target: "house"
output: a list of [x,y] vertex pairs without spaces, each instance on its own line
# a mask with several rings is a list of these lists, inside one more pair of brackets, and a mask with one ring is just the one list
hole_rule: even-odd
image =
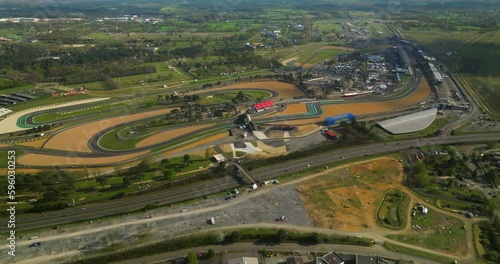
[[317,259],[316,263],[321,264],[343,264],[345,263],[344,259],[334,252],[331,252],[321,257],[317,257]]
[[236,258],[228,260],[228,264],[259,264],[259,263],[257,258],[245,257],[238,257],[240,258]]
[[296,257],[291,257],[286,259],[286,263],[289,264],[304,264],[304,260],[300,257],[294,256]]

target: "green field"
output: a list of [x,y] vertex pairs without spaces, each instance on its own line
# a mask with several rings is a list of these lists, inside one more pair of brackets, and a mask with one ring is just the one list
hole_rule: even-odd
[[231,99],[236,98],[237,94],[241,91],[245,95],[247,95],[251,97],[250,101],[254,101],[259,98],[266,99],[272,97],[272,95],[270,92],[259,90],[227,90],[229,91],[215,92],[212,94],[202,94],[199,103],[202,104],[207,104],[220,103],[231,102]]
[[433,254],[426,252],[413,249],[408,247],[404,247],[399,245],[393,244],[389,242],[385,242],[383,246],[389,250],[398,252],[405,253],[416,256],[419,256],[424,258],[433,260],[437,261],[441,263],[452,263],[452,260],[449,259],[435,254]]
[[34,123],[45,123],[56,122],[59,120],[65,119],[73,117],[80,117],[86,115],[93,114],[102,116],[117,115],[123,114],[125,111],[130,113],[139,109],[141,104],[145,104],[149,102],[155,102],[157,99],[145,97],[131,102],[108,102],[108,100],[104,103],[95,103],[90,106],[87,104],[81,105],[80,107],[69,110],[63,110],[55,112],[44,113],[34,116]]
[[406,224],[406,218],[408,214],[407,210],[409,198],[406,194],[396,189],[391,189],[386,192],[377,211],[377,218],[378,222],[387,227],[391,228],[400,229],[405,228]]
[[321,49],[319,50],[306,52],[297,54],[300,58],[297,61],[300,63],[304,63],[313,64],[324,61],[330,59],[331,59],[340,54],[345,52],[345,51],[334,49]]
[[[431,51],[433,56],[442,56],[441,58],[451,69],[457,73],[463,83],[473,94],[477,98],[483,102],[482,108],[496,117],[500,116],[500,87],[500,67],[498,67],[498,61],[500,61],[500,31],[493,31],[484,33],[473,27],[459,26],[456,31],[449,32],[433,28],[415,28],[403,32],[409,39]],[[451,56],[443,55],[448,52],[452,52]]]
[[412,234],[408,235],[389,235],[388,238],[398,241],[431,249],[441,250],[453,253],[458,252],[462,252],[466,247],[466,238],[464,224],[460,219],[453,217],[447,216],[437,212],[433,209],[429,209],[427,214],[421,214],[420,210],[412,209],[416,212],[416,216],[412,217]]
[[76,101],[93,98],[92,96],[84,94],[80,95],[75,95],[63,97],[62,96],[58,97],[52,97],[52,96],[45,98],[38,98],[34,100],[29,100],[25,102],[16,104],[16,105],[9,107],[11,110],[16,111],[22,110],[34,107],[41,106],[49,106],[54,104],[58,104],[67,103],[72,101]]

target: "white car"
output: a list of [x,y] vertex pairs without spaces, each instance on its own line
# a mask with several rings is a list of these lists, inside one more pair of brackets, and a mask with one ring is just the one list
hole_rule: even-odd
[[305,166],[309,167],[312,165],[308,164]]

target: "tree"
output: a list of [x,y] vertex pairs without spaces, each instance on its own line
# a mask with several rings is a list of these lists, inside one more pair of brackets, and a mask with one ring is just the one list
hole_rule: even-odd
[[194,252],[188,252],[188,253],[184,261],[185,264],[197,264],[199,263],[196,255]]
[[214,257],[215,256],[215,252],[214,250],[210,248],[205,256],[205,259],[210,259]]
[[126,187],[130,186],[131,182],[131,180],[129,176],[123,176],[122,179],[122,185],[126,186]]
[[145,172],[150,170],[150,168],[149,159],[146,158],[142,160],[137,166],[137,170],[140,172]]
[[171,165],[169,164],[171,164],[169,160],[165,158],[166,159],[161,160],[160,165],[161,163],[161,166],[165,168],[169,166]]
[[489,250],[485,255],[486,260],[487,259],[495,262],[499,260],[499,255],[497,251],[493,250]]
[[240,241],[241,239],[241,235],[239,231],[233,231],[230,236],[229,239],[230,237],[230,242],[235,243]]
[[286,231],[287,230],[281,229],[277,232],[277,236],[278,242],[285,242],[289,237],[288,232]]
[[108,182],[108,178],[104,177],[96,177],[96,182],[98,182],[101,187],[105,186]]
[[183,161],[186,166],[188,166],[191,162],[191,156],[189,154],[185,154],[183,157]]
[[166,169],[168,170],[164,170],[163,175],[164,173],[164,176],[167,180],[172,178],[176,176],[176,174],[175,170],[171,169]]

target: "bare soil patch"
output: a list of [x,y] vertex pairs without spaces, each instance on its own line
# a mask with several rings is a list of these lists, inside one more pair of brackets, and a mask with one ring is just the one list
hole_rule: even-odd
[[43,145],[48,139],[49,138],[45,138],[45,139],[34,140],[32,141],[20,143],[16,143],[16,145],[26,146],[31,147],[37,148],[41,148]]
[[149,151],[142,152],[124,155],[120,155],[109,157],[100,157],[92,158],[74,157],[62,156],[39,154],[33,154],[31,153],[23,155],[18,159],[18,163],[25,165],[40,166],[60,166],[83,165],[94,165],[107,164],[111,163],[124,161],[140,156],[146,155]]
[[307,104],[287,104],[286,107],[286,109],[280,112],[279,112],[261,117],[264,118],[266,118],[276,116],[284,115],[303,114],[307,113]]
[[286,146],[276,147],[269,146],[264,143],[261,141],[257,141],[257,147],[264,151],[262,152],[251,154],[250,155],[250,156],[255,158],[258,157],[264,157],[262,158],[276,156],[287,154],[287,151]]
[[294,57],[281,61],[281,63],[282,65],[287,66],[289,62],[296,60],[300,59],[298,58],[300,57]]
[[319,130],[319,126],[317,125],[306,125],[302,126],[298,126],[297,128],[297,131],[294,131],[290,132],[290,136],[295,137],[308,135],[309,134],[315,132]]
[[403,188],[401,182],[403,178],[402,170],[402,166],[395,158],[381,158],[339,169],[335,169],[323,176],[314,179],[299,187],[301,198],[307,210],[310,219],[313,224],[318,227],[349,231],[354,231],[366,229],[381,228],[377,225],[376,218],[376,211],[385,191],[391,188]]
[[292,84],[288,83],[273,81],[263,81],[259,82],[253,82],[241,83],[222,87],[211,89],[207,89],[200,91],[195,92],[200,93],[208,91],[215,91],[235,89],[263,89],[275,91],[279,94],[278,98],[292,98],[298,96],[304,96],[304,94],[299,88]]
[[175,129],[163,131],[155,134],[142,140],[135,145],[136,148],[144,147],[152,145],[163,142],[182,135],[208,127],[212,126],[214,125],[201,125],[199,126],[192,126]]
[[355,49],[353,48],[338,46],[328,46],[330,45],[321,47],[321,49],[326,50],[331,49],[335,50],[350,51],[355,51]]
[[82,152],[92,152],[88,146],[88,142],[92,136],[103,130],[122,123],[135,121],[143,118],[157,116],[163,114],[169,113],[172,109],[163,109],[152,111],[129,115],[106,119],[93,122],[79,126],[71,128],[55,135],[48,140],[44,147],[48,149],[53,149]]

